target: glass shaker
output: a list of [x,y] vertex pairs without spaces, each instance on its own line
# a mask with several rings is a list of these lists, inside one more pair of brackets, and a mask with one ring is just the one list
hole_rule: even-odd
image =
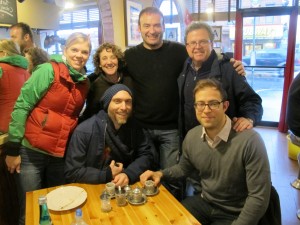
[[101,202],[101,209],[103,212],[107,212],[111,211],[112,206],[111,208],[110,198],[111,199],[109,194],[106,190],[101,194],[100,198]]
[[133,202],[135,203],[139,203],[143,201],[143,198],[141,189],[138,187],[137,187],[133,189],[131,193],[132,199]]

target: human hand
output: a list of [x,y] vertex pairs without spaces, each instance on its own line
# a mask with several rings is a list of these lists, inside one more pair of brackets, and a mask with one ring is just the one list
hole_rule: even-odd
[[117,163],[113,160],[112,160],[109,166],[110,166],[112,174],[113,179],[114,179],[116,175],[117,175],[123,171],[123,164],[121,163]]
[[156,172],[148,170],[146,171],[142,174],[140,176],[140,181],[144,186],[145,181],[150,180],[148,179],[152,179],[154,182],[156,187],[159,184],[161,179],[163,175],[161,171],[156,171]]
[[253,121],[252,121],[249,119],[242,117],[236,118],[238,117],[234,117],[233,120],[234,123],[233,128],[236,132],[240,132],[246,129],[252,129],[253,127]]
[[236,71],[239,75],[245,76],[246,74],[245,69],[242,63],[242,61],[236,60],[233,58],[231,58],[230,61]]
[[128,184],[129,183],[129,179],[127,175],[124,173],[119,173],[119,174],[115,176],[114,180],[111,182],[115,183],[115,186],[120,186],[122,187]]
[[10,173],[14,173],[15,172],[20,173],[21,158],[19,154],[19,156],[9,156],[7,155],[5,159],[5,160],[7,167],[7,168]]

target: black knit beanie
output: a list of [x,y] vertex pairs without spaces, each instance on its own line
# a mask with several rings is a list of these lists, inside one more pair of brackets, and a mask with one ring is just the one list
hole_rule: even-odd
[[115,84],[106,90],[100,100],[100,103],[103,110],[107,111],[109,104],[114,95],[120,91],[127,91],[132,97],[132,93],[130,89],[126,86],[122,84]]

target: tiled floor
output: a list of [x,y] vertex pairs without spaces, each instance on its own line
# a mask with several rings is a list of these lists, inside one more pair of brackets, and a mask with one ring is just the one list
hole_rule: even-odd
[[256,129],[261,135],[265,142],[268,153],[271,168],[272,182],[276,189],[278,193],[280,198],[282,217],[282,225],[299,225],[300,223],[296,215],[297,209],[300,208],[300,191],[292,187],[290,183],[292,181],[298,176],[298,165],[297,161],[292,160],[288,158],[287,141],[286,134],[278,132],[279,131],[275,128],[257,127]]

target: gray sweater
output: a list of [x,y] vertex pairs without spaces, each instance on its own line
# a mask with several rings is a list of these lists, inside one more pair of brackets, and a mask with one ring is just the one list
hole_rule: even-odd
[[266,149],[263,141],[259,134],[253,130],[247,130],[237,133],[232,129],[227,142],[222,141],[214,150],[201,138],[202,132],[202,126],[198,126],[189,131],[183,143],[183,155],[179,164],[162,171],[164,179],[174,179],[187,176],[193,171],[197,170],[201,180],[203,198],[208,202],[223,209],[228,212],[232,212],[233,214],[240,213],[238,219],[232,224],[237,225],[252,225],[257,224],[259,220],[264,214],[268,206],[271,187],[270,168]]

